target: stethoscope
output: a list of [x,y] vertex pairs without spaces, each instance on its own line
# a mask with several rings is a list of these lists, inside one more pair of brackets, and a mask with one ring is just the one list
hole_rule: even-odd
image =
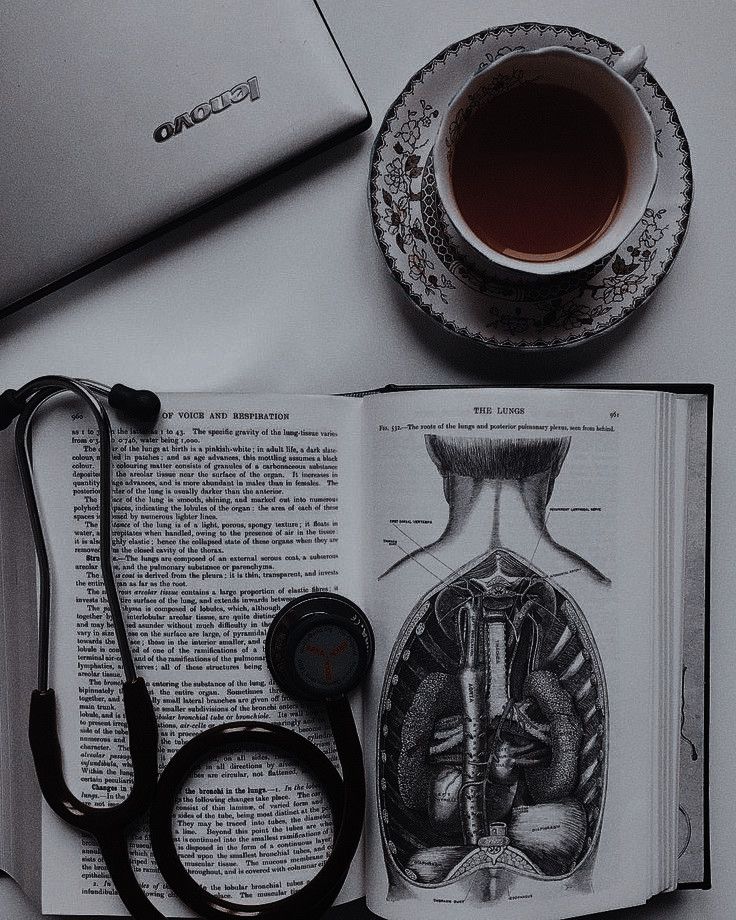
[[[158,727],[146,682],[137,675],[119,599],[111,556],[111,424],[100,396],[120,415],[144,430],[154,427],[161,405],[156,394],[118,384],[110,388],[88,380],[53,375],[36,378],[19,389],[0,394],[0,429],[6,428],[17,418],[15,433],[16,454],[35,545],[39,577],[38,684],[31,697],[29,737],[40,788],[50,808],[66,822],[97,840],[114,885],[130,914],[139,920],[159,920],[163,917],[146,896],[134,875],[128,848],[128,837],[149,811],[150,838],[154,857],[165,881],[181,900],[203,918],[317,918],[333,903],[343,885],[361,837],[365,804],[365,776],[360,742],[347,695],[365,678],[374,654],[373,632],[365,615],[352,601],[332,593],[308,593],[291,600],[275,617],[265,639],[266,662],[277,684],[293,698],[325,704],[343,776],[321,750],[301,735],[279,725],[254,721],[225,722],[192,738],[173,757],[158,778]],[[131,793],[121,803],[95,808],[80,801],[66,785],[57,725],[55,692],[48,686],[51,579],[46,542],[36,497],[31,460],[32,419],[48,399],[62,392],[72,392],[90,408],[99,432],[99,552],[104,585],[125,678],[122,689],[133,774]],[[322,786],[332,811],[333,845],[325,864],[309,882],[286,897],[266,902],[236,903],[211,893],[194,880],[182,863],[173,837],[173,817],[180,789],[200,764],[219,755],[250,748],[266,749],[285,755],[305,768]]]

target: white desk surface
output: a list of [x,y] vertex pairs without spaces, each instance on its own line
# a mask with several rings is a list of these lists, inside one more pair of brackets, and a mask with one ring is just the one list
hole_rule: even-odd
[[[736,114],[733,71],[736,6],[731,0],[687,2],[640,0],[453,0],[322,0],[323,9],[374,115],[374,127],[366,134],[247,195],[241,196],[0,322],[0,388],[15,386],[38,374],[54,371],[166,390],[339,392],[389,383],[420,384],[519,382],[713,382],[716,386],[712,551],[712,720],[711,747],[713,890],[660,897],[642,909],[606,915],[612,917],[726,920],[736,911],[736,797],[734,790],[736,591],[733,514],[736,489],[736,386],[736,286],[734,149]],[[672,271],[640,315],[594,349],[541,360],[508,360],[445,334],[418,312],[395,286],[374,243],[365,199],[370,144],[383,114],[410,75],[446,44],[486,27],[530,19],[576,25],[628,47],[643,40],[649,50],[649,66],[675,104],[692,147],[696,194],[688,237]],[[0,916],[17,920],[37,920],[38,915],[8,878],[0,878]]]

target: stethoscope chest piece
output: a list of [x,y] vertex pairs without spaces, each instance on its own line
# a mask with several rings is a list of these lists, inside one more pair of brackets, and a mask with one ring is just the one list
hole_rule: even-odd
[[269,629],[265,644],[268,667],[279,686],[291,696],[312,701],[328,701],[343,697],[358,686],[364,678],[372,662],[374,651],[374,639],[371,627],[364,613],[354,603],[339,595],[326,592],[319,592],[298,597],[287,604],[275,617]]

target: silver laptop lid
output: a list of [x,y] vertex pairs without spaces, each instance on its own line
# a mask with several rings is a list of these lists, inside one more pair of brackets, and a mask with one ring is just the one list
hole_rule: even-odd
[[51,5],[45,0],[21,0],[5,5],[0,32],[0,85],[3,108],[3,127],[0,138],[0,313],[194,208],[370,125],[369,113],[314,0],[180,0],[176,3],[153,3],[148,0],[75,0]]

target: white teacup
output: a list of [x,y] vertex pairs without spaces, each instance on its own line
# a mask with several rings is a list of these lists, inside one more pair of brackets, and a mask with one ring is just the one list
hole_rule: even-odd
[[[547,47],[532,51],[520,51],[507,54],[472,77],[452,99],[442,119],[434,149],[434,162],[438,194],[449,219],[459,235],[482,266],[506,274],[529,276],[553,276],[586,270],[611,255],[633,230],[643,216],[655,186],[658,166],[655,131],[651,120],[631,82],[646,62],[646,53],[642,45],[620,57],[613,68],[595,57],[560,47]],[[463,124],[478,104],[496,93],[504,91],[504,81],[497,78],[512,75],[514,85],[533,80],[575,90],[589,98],[605,111],[619,134],[626,154],[627,166],[626,186],[613,218],[603,232],[589,244],[568,255],[548,261],[529,261],[504,254],[488,246],[469,226],[458,206],[453,189],[452,174],[454,148]]]

